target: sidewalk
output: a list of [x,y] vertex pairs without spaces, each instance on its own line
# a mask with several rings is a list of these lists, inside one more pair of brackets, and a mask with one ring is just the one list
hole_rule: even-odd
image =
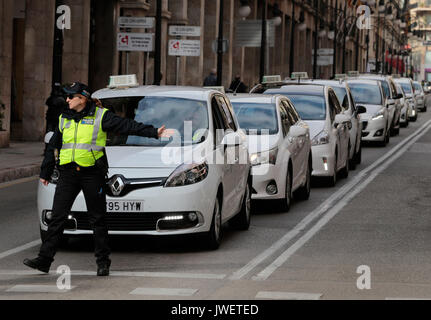
[[23,142],[11,141],[9,148],[0,148],[0,183],[22,178],[38,175],[40,171],[40,167],[43,159],[44,142]]

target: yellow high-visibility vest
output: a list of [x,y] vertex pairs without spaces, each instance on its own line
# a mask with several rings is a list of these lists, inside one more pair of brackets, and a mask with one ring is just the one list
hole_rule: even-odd
[[95,165],[95,161],[103,156],[103,149],[106,145],[107,134],[102,129],[102,118],[107,109],[96,107],[94,115],[84,117],[78,123],[73,119],[68,119],[64,118],[60,114],[59,123],[59,129],[63,136],[62,147],[60,151],[60,165],[64,165],[69,163],[74,162],[83,167],[87,167]]

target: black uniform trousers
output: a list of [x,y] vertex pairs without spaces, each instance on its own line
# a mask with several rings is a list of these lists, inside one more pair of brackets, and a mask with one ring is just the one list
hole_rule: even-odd
[[98,265],[106,262],[110,262],[109,257],[110,251],[108,241],[108,229],[105,220],[106,208],[105,179],[99,168],[94,167],[78,167],[77,164],[73,163],[64,166],[60,166],[60,174],[55,193],[53,205],[52,218],[48,226],[46,237],[41,246],[39,256],[52,262],[62,237],[66,221],[75,200],[81,189],[84,195],[89,217],[89,221],[94,233],[95,253]]

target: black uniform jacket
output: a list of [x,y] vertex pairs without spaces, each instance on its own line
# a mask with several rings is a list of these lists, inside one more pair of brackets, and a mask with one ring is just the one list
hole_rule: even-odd
[[[102,121],[102,130],[106,132],[113,132],[122,135],[134,135],[153,138],[158,138],[158,129],[153,127],[152,125],[147,125],[137,122],[132,119],[123,118],[118,116],[108,109],[103,116]],[[55,159],[54,150],[56,149],[60,150],[62,146],[62,134],[57,125],[57,127],[46,149],[41,167],[40,178],[47,180],[49,180],[55,167]],[[62,117],[69,119],[73,119],[78,123],[83,117],[94,115],[96,108],[96,103],[90,102],[83,111],[78,113],[69,109],[62,112]]]

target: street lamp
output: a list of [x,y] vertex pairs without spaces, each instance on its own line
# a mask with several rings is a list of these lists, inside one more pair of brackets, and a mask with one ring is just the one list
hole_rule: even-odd
[[250,8],[248,0],[240,0],[241,4],[240,9],[239,7],[238,13],[240,17],[245,18],[251,13],[251,6]]
[[282,12],[279,8],[278,4],[276,3],[275,3],[272,10],[273,16],[274,16],[272,20],[274,24],[274,26],[278,26],[281,25],[282,21],[281,14],[282,16]]

